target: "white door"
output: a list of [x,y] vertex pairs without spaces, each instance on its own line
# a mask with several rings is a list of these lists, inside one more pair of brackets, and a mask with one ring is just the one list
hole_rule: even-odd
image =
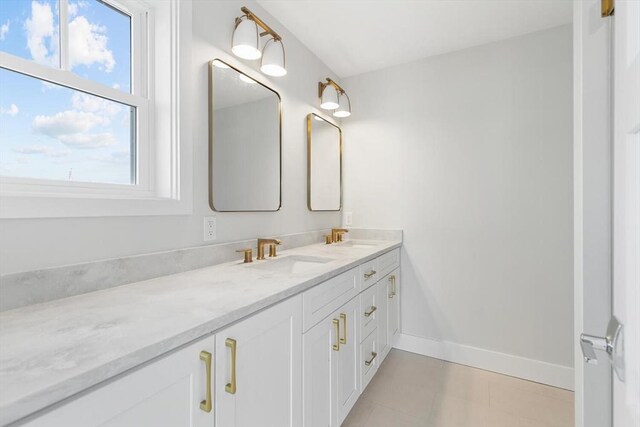
[[337,404],[337,354],[340,349],[338,339],[340,323],[337,314],[323,320],[308,331],[303,336],[303,427],[338,427]]
[[613,315],[619,319],[624,329],[624,349],[621,344],[622,360],[614,361],[614,371],[622,369],[622,375],[614,375],[613,394],[613,426],[618,427],[640,426],[640,149],[640,1],[617,0],[615,5],[614,26],[614,154],[613,251]]
[[390,350],[390,342],[388,336],[388,318],[389,292],[387,279],[382,279],[376,286],[378,294],[378,299],[379,303],[378,310],[378,328],[377,328],[379,348],[380,348],[380,361],[384,360]]
[[389,275],[387,283],[388,293],[388,337],[390,348],[394,345],[399,335],[400,323],[400,295],[399,291],[400,285],[400,276],[399,269],[396,269],[393,273]]
[[302,422],[302,337],[301,296],[296,296],[237,323],[216,334],[216,352],[215,409],[217,427],[299,427]]
[[342,423],[357,400],[359,396],[358,378],[359,368],[358,360],[359,340],[357,333],[357,321],[359,318],[359,301],[357,297],[351,300],[340,308],[335,314],[339,320],[339,339],[340,345],[338,353],[337,371],[338,425]]
[[112,427],[155,427],[159,426],[174,427],[212,427],[214,423],[214,413],[210,405],[212,394],[206,390],[211,390],[212,370],[211,364],[214,348],[214,337],[210,336],[149,364],[68,403],[24,425],[31,427],[44,426],[87,427],[91,426]]

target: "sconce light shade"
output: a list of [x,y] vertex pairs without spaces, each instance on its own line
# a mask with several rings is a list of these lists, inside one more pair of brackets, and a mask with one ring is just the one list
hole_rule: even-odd
[[342,118],[351,116],[351,109],[350,100],[347,94],[343,93],[344,94],[339,95],[339,105],[335,111],[334,111],[332,116]]
[[328,110],[333,110],[339,107],[338,93],[336,89],[331,85],[327,85],[322,92],[320,108]]
[[259,48],[259,32],[257,24],[252,20],[245,17],[242,17],[234,30],[232,38],[232,52],[240,58],[252,60],[258,59],[263,55]]
[[262,56],[261,71],[265,74],[276,77],[284,76],[287,72],[285,65],[285,54],[284,47],[281,40],[269,39],[265,45]]

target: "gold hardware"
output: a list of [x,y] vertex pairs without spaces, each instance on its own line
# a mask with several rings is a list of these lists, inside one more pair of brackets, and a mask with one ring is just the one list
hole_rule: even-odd
[[246,249],[236,250],[237,253],[243,253],[244,255],[244,263],[249,263],[253,262],[253,260],[252,249],[250,248],[248,249]]
[[[281,241],[277,239],[266,239],[258,238],[258,242],[257,249],[258,252],[257,257],[258,260],[263,260],[265,259],[264,250],[264,245],[268,244],[279,245],[281,244]],[[271,255],[271,248],[270,250],[270,257]],[[275,254],[275,249],[273,253]]]
[[365,273],[364,274],[364,278],[367,279],[371,278],[373,276],[378,272],[374,270],[369,271],[371,272]]
[[604,17],[608,17],[614,15],[615,9],[615,0],[601,0],[601,16]]
[[372,352],[371,354],[371,358],[370,359],[365,361],[365,366],[370,366],[376,358],[377,354],[376,352]]
[[331,232],[332,234],[332,240],[334,243],[337,242],[342,242],[343,240],[343,235],[344,233],[348,233],[350,231],[347,229],[337,228],[333,228]]
[[[343,174],[342,169],[342,132],[341,128],[314,113],[307,114],[307,208],[311,211],[340,211],[342,208],[342,178]],[[311,199],[312,151],[312,121],[322,121],[334,127],[338,130],[339,136],[340,169],[340,204],[338,209],[316,209],[312,208]],[[332,244],[336,242],[332,240]]]
[[393,298],[396,294],[396,277],[395,275],[391,275],[388,279],[391,284],[390,292],[388,297],[391,298]]
[[325,244],[327,244],[328,245],[333,243],[332,238],[332,236],[330,235],[325,235]]
[[236,394],[236,364],[237,342],[235,339],[227,338],[225,341],[225,345],[230,349],[231,353],[231,379],[230,383],[227,383],[225,387],[225,391],[231,394]]
[[208,413],[212,411],[212,391],[211,380],[212,358],[212,353],[205,351],[200,351],[200,360],[205,362],[206,374],[206,399],[200,402],[200,409]]
[[323,92],[326,87],[330,85],[334,87],[338,92],[340,95],[344,95],[345,93],[344,89],[334,81],[330,78],[326,78],[326,83],[320,82],[318,82],[318,95],[321,99]]
[[366,317],[370,317],[377,309],[377,307],[375,306],[371,306],[370,310],[365,312],[364,315]]
[[339,325],[340,323],[338,319],[333,319],[333,321],[332,322],[335,328],[336,342],[336,343],[332,345],[332,349],[335,351],[339,351],[340,347],[339,330]]
[[277,255],[276,249],[277,245],[272,243],[272,244],[269,245],[269,257],[276,257]]
[[340,318],[343,322],[342,328],[343,330],[343,335],[344,336],[339,339],[340,344],[347,344],[347,315],[341,312],[340,317]]
[[[265,31],[261,33],[260,32],[260,36],[264,36],[268,34],[272,36],[277,42],[283,39],[272,29],[263,21],[252,12],[248,8],[243,6],[241,10],[248,19],[252,20]],[[236,26],[238,25],[240,18],[236,18]]]

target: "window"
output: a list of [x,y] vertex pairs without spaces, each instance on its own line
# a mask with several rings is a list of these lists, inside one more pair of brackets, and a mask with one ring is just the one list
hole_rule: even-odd
[[[6,208],[21,197],[80,198],[132,199],[179,200],[180,163],[179,134],[178,12],[181,7],[176,0],[143,3],[135,0],[0,0],[0,217],[22,217],[21,213],[8,213]],[[66,212],[57,208],[54,216],[110,215],[110,213]],[[132,214],[145,214],[137,206]],[[157,108],[153,99],[161,100]]]

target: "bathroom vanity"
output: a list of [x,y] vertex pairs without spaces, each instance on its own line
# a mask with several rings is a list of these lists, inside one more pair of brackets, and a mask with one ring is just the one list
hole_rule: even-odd
[[29,426],[148,426],[169,425],[192,426],[340,426],[390,350],[399,332],[400,241],[348,240],[333,245],[315,244],[284,251],[275,258],[250,263],[232,262],[12,310],[0,314],[2,354],[1,425],[17,422]]

